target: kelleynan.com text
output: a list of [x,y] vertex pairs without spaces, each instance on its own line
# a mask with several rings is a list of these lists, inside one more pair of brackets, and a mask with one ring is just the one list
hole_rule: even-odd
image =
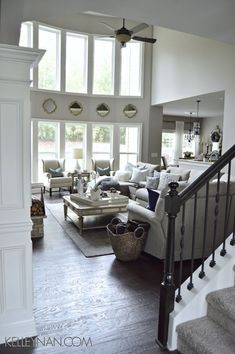
[[40,337],[30,338],[10,337],[6,337],[5,340],[5,347],[24,348],[33,348],[41,346],[48,347],[57,347],[55,346],[62,347],[87,347],[92,346],[92,341],[90,337],[87,338],[75,336],[74,337],[70,336],[66,337]]

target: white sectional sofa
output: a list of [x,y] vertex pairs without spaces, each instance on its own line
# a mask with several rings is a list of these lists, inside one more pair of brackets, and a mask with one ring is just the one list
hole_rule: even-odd
[[[146,206],[148,202],[148,192],[145,188],[141,188],[136,191],[136,198],[137,204],[131,203],[128,207],[128,218],[133,220],[139,220],[149,222],[150,228],[144,251],[160,259],[164,259],[165,257],[167,235],[168,217],[165,211],[165,196],[168,190],[167,186],[164,191],[160,191],[160,196],[156,205],[155,211],[147,210]],[[206,190],[204,186],[198,193],[197,197],[196,230],[196,238],[194,256],[196,258],[201,258],[202,254],[203,233],[205,213]],[[207,223],[206,252],[207,256],[211,253],[214,231],[215,209],[216,203],[215,199],[217,192],[217,185],[216,180],[209,182],[209,191]],[[185,211],[185,223],[184,246],[183,259],[191,259],[194,201],[194,196],[186,202]],[[227,175],[221,177],[219,193],[219,211],[217,221],[216,246],[218,246],[223,240],[224,224],[224,218],[226,202],[227,184]],[[230,184],[229,201],[229,212],[227,226],[227,236],[232,232],[234,219],[235,199],[235,178],[231,178]],[[180,185],[178,189],[180,191],[188,186],[202,171],[184,170],[175,168],[170,168],[170,173],[178,173],[184,180],[189,174],[189,178],[184,181],[179,182]],[[182,208],[176,219],[175,238],[175,260],[180,260],[180,247],[182,218]]]

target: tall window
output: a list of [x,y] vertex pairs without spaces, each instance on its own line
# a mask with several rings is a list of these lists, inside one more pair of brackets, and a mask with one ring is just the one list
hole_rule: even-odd
[[42,174],[42,159],[57,159],[59,156],[59,124],[60,123],[39,121],[38,124],[38,160],[39,181]]
[[88,57],[87,59],[88,49],[88,36],[75,34],[76,33],[71,33],[67,32],[66,35],[66,92],[72,92],[87,93],[87,63]]
[[20,37],[19,46],[28,47],[33,47],[33,26],[31,22],[25,22],[21,24],[21,28]]
[[121,74],[120,91],[120,95],[129,96],[141,96],[141,83],[142,79],[141,75],[142,71],[142,43],[136,42],[128,42],[125,48],[121,50]]
[[175,145],[175,132],[167,131],[168,132],[164,131],[162,133],[162,145],[161,154],[166,158],[168,163],[172,163],[174,159]]
[[101,94],[112,95],[114,92],[114,40],[109,38],[94,38],[94,61],[93,84],[93,94]]
[[54,90],[60,90],[60,31],[55,29],[43,26],[39,26],[39,48],[47,50],[39,64],[38,79],[38,87],[43,89]]
[[132,164],[136,164],[138,160],[139,156],[140,138],[140,128],[138,127],[123,126],[119,128],[119,168],[123,170],[127,162],[131,162]]
[[66,123],[65,126],[65,150],[66,166],[66,170],[73,170],[75,165],[76,165],[74,160],[73,159],[73,150],[76,148],[81,148],[83,151],[83,157],[82,159],[78,161],[80,166],[82,169],[85,167],[84,162],[86,157],[85,148],[85,125],[81,124],[73,123]]
[[92,157],[96,158],[97,159],[110,159],[112,155],[112,148],[113,134],[113,130],[112,126],[104,125],[93,125],[92,128]]

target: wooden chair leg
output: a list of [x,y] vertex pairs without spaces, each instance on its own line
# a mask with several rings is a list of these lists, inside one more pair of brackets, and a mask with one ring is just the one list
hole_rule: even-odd
[[50,197],[52,197],[52,187],[51,189],[50,187],[49,192]]
[[69,187],[70,194],[72,194],[72,186]]

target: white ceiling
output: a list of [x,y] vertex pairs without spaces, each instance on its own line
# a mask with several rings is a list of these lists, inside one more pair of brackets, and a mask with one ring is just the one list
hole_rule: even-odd
[[170,115],[188,117],[190,116],[190,112],[193,112],[192,117],[197,117],[197,100],[200,100],[199,107],[199,118],[207,118],[223,117],[224,109],[224,92],[215,92],[213,93],[207,94],[176,101],[167,103],[163,105],[163,115]]
[[143,22],[201,36],[227,42],[235,45],[235,0],[139,0],[50,0],[20,0],[23,4],[23,15],[25,19],[45,20],[58,16],[68,16],[89,11],[122,18],[122,17],[139,22]]

